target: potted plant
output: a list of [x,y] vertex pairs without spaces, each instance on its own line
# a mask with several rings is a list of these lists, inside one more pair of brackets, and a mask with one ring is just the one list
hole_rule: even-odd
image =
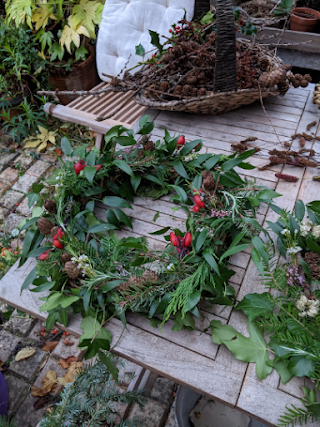
[[45,66],[45,60],[39,56],[38,44],[31,30],[24,26],[17,27],[14,25],[8,26],[5,22],[4,18],[0,18],[0,105],[1,117],[10,108],[10,118],[19,113],[18,107],[23,101],[25,97],[35,102],[33,95],[34,89],[44,85],[45,79],[43,70]]
[[[40,43],[42,56],[49,61],[50,82],[54,88],[62,90],[71,90],[76,89],[89,90],[99,82],[95,64],[95,54],[94,47],[90,44],[90,40],[95,39],[97,29],[101,19],[104,0],[76,0],[72,1],[64,0],[53,0],[49,2],[45,0],[40,3],[35,0],[25,3],[7,0],[6,5],[7,18],[8,22],[14,21],[18,25],[26,22],[34,32],[36,40]],[[61,95],[60,100],[64,105],[71,101],[73,97]]]
[[319,22],[320,16],[320,12],[316,10],[312,9],[308,7],[297,7],[292,9],[290,22],[290,29],[294,31],[313,32],[317,26]]

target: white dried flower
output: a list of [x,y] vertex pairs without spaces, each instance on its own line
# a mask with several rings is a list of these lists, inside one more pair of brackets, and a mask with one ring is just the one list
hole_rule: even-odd
[[316,239],[320,238],[320,225],[316,225],[318,226],[314,226],[312,230],[312,233],[313,237],[318,238]]
[[282,235],[284,235],[290,232],[289,231],[288,229],[283,229],[281,232]]
[[299,316],[302,317],[306,317],[306,316],[310,317],[314,317],[318,314],[320,302],[319,300],[312,300],[308,299],[305,295],[301,295],[299,299],[296,303],[296,308],[300,311]]
[[295,254],[301,251],[303,249],[299,246],[295,246],[297,247],[291,247],[287,249],[287,254],[291,255],[294,254]]

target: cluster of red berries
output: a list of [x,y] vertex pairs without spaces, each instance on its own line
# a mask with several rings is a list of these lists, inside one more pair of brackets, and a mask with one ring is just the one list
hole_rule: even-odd
[[[83,159],[78,160],[80,161],[74,163],[74,169],[76,174],[79,175],[82,170],[87,166],[88,166]],[[97,172],[98,171],[102,168],[102,165],[95,165],[93,166],[97,168]]]
[[169,33],[171,33],[178,34],[180,31],[181,27],[179,25],[177,26],[172,26],[174,27],[169,29]]
[[189,247],[191,246],[192,240],[192,236],[190,232],[187,232],[183,238],[174,234],[174,232],[170,232],[170,240],[171,244],[175,247],[178,253],[181,258],[185,257],[190,251]]
[[[200,209],[205,207],[205,203],[204,202],[199,194],[195,194],[194,196],[194,200],[195,204],[192,209],[195,213],[199,212]],[[196,190],[193,191],[196,192]]]

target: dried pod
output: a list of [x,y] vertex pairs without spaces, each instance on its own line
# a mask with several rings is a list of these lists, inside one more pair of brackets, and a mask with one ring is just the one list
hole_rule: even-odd
[[290,87],[289,83],[285,81],[286,82],[282,82],[282,80],[278,85],[278,87],[280,94],[284,96]]
[[310,167],[316,167],[318,166],[316,162],[309,160],[303,157],[297,157],[297,159],[302,165]]
[[200,73],[199,71],[198,77],[197,75],[198,80],[202,80],[205,79],[205,73],[206,72],[202,71]]
[[300,179],[298,177],[284,174],[278,173],[276,173],[275,176],[280,179],[282,179],[288,182],[296,182]]
[[294,87],[294,88],[298,88],[300,85],[300,80],[294,79],[292,82],[292,83]]
[[198,89],[197,88],[193,88],[192,91],[192,97],[198,97]]
[[67,261],[64,266],[64,270],[67,274],[69,278],[76,278],[80,276],[81,272],[76,263],[75,263],[71,261]]
[[54,226],[50,231],[51,238],[52,237],[54,237],[58,232],[60,228],[59,226]]
[[71,261],[72,255],[66,252],[63,252],[60,257],[62,263],[65,264],[70,261]]
[[300,81],[304,78],[303,77],[301,74],[297,73],[295,75],[295,79]]
[[285,143],[284,141],[284,146],[288,148],[291,147],[291,143],[287,141]]
[[53,227],[53,226],[52,222],[49,219],[42,217],[40,218],[39,218],[37,222],[37,226],[40,232],[44,235],[48,235]]
[[317,121],[316,120],[312,122],[307,125],[306,130],[309,132],[312,127],[316,125],[317,125]]
[[307,87],[308,85],[308,81],[304,79],[302,79],[300,83],[300,86],[303,87]]
[[48,212],[53,213],[57,213],[57,206],[55,201],[50,200],[46,199],[43,206]]
[[159,281],[160,280],[158,275],[155,272],[151,271],[144,271],[142,275],[142,279],[146,282],[151,283],[155,283]]
[[308,81],[310,84],[312,81],[312,76],[311,78],[310,74],[305,74],[304,77],[304,79]]
[[270,159],[271,165],[283,164],[286,164],[287,162],[287,160],[283,158],[276,156],[270,156],[269,161]]
[[302,135],[299,140],[300,147],[304,147],[306,142],[305,143],[305,139]]
[[155,145],[153,141],[148,141],[144,143],[143,146],[145,151],[154,151],[155,149]]

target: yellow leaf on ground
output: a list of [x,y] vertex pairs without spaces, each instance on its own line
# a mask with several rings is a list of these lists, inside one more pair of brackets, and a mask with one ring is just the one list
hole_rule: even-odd
[[38,388],[39,387],[33,386],[31,388],[31,392],[32,396],[36,397],[40,397],[44,396],[44,395],[43,391]]
[[20,361],[28,358],[32,356],[36,352],[35,348],[30,347],[26,347],[19,351],[15,357],[15,361]]
[[63,377],[58,377],[58,383],[64,385],[68,383],[72,383],[74,380],[75,375],[77,372],[77,371],[81,369],[83,365],[83,363],[79,362],[72,362],[68,370]]
[[55,371],[48,371],[46,374],[46,375],[43,380],[43,386],[42,391],[44,394],[44,395],[50,392],[57,382],[57,376]]

